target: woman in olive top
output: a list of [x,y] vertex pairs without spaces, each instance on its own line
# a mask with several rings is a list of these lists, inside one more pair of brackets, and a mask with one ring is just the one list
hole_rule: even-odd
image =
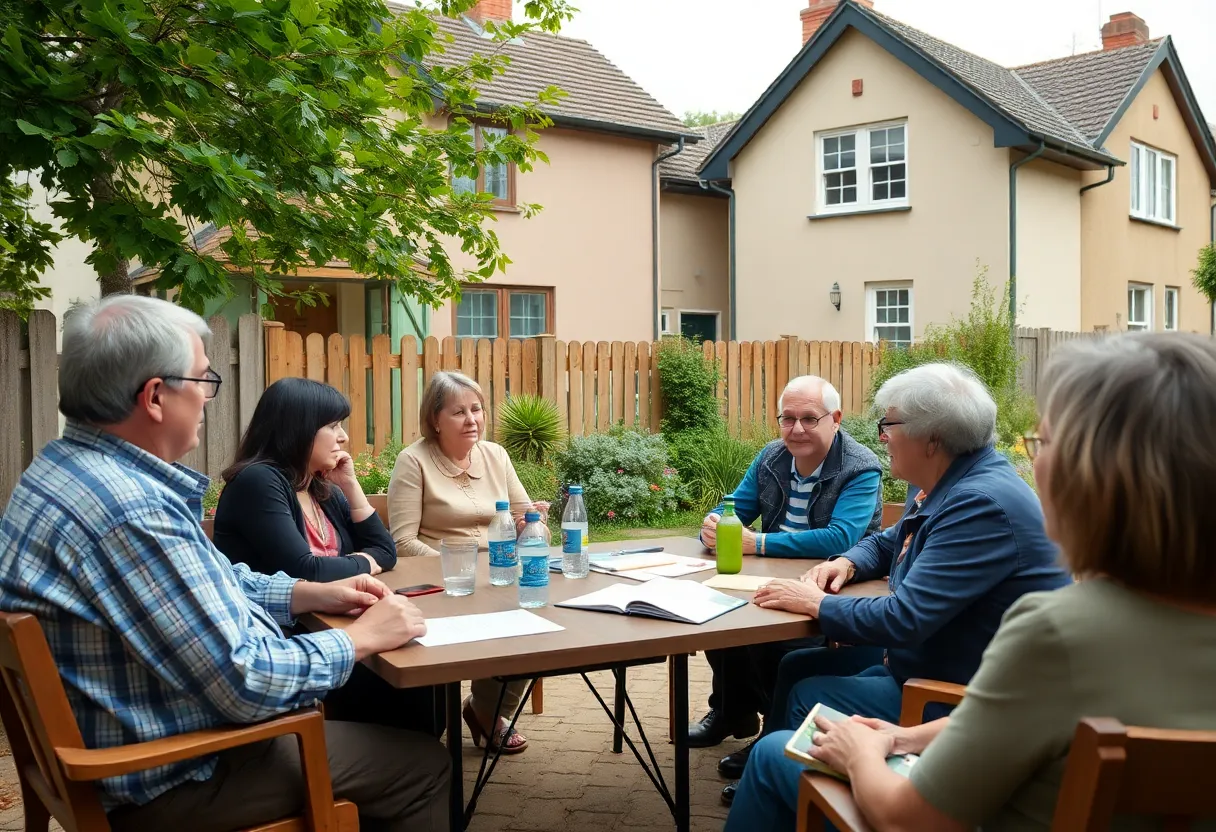
[[[960,705],[948,718],[907,730],[869,719],[819,726],[826,732],[814,755],[848,774],[859,806],[875,830],[920,829],[960,832],[980,826],[987,832],[1049,830],[1073,733],[1082,717],[1109,717],[1135,727],[1216,731],[1216,559],[1210,555],[1216,531],[1216,444],[1212,440],[1212,414],[1216,412],[1216,344],[1204,336],[1172,333],[1133,335],[1069,344],[1049,367],[1039,433],[1027,438],[1049,533],[1062,548],[1064,559],[1081,580],[1056,592],[1027,594],[1008,611]],[[890,753],[924,752],[907,780],[889,771],[882,760]],[[1112,829],[1144,828],[1133,818],[1116,816]]]
[[[400,557],[437,555],[442,539],[473,537],[484,551],[488,546],[488,527],[495,515],[495,502],[508,500],[519,532],[525,511],[537,509],[545,520],[549,504],[532,502],[520,482],[505,449],[484,439],[485,421],[483,393],[475,381],[457,372],[438,372],[432,377],[421,399],[419,423],[424,437],[403,450],[396,461],[388,492],[390,527]],[[492,747],[501,746],[504,753],[517,753],[525,749],[527,740],[512,729],[508,735],[506,721],[495,714],[503,684],[490,679],[472,681],[472,692],[462,714],[476,743],[485,735]],[[517,708],[527,683],[519,681],[506,684],[502,714],[511,714]]]

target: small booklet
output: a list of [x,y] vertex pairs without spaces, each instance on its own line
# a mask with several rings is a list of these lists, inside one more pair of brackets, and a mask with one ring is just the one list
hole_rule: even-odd
[[[815,717],[823,717],[834,722],[841,722],[850,718],[846,715],[819,702],[811,710],[802,724],[795,732],[785,747],[786,756],[809,767],[814,770],[847,782],[847,776],[813,757],[809,753],[814,746],[813,738],[819,731],[815,724]],[[917,754],[891,755],[886,761],[889,768],[903,776],[909,776],[912,768],[920,758]]]
[[[675,578],[714,568],[716,561],[664,553],[617,554],[613,553],[592,553],[589,558],[589,569],[593,571],[639,581],[648,581],[656,577]],[[559,573],[562,567],[562,556],[558,555],[550,558],[550,570]]]
[[702,624],[730,611],[746,605],[746,601],[719,592],[694,581],[684,581],[661,577],[655,577],[641,584],[616,584],[586,595],[560,602],[555,606],[658,618],[692,624]]
[[718,574],[702,582],[704,585],[719,589],[726,589],[738,591],[754,592],[774,579],[770,577],[739,574]]

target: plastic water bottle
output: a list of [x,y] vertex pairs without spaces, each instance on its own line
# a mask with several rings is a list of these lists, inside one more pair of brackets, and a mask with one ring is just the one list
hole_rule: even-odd
[[521,608],[534,608],[546,606],[548,602],[549,568],[549,539],[541,525],[539,512],[529,511],[525,516],[526,523],[516,542],[516,551],[521,567],[519,579],[519,603]]
[[569,490],[569,497],[563,513],[561,526],[562,532],[562,574],[568,578],[587,578],[589,571],[588,538],[588,517],[583,498],[583,488],[579,485],[570,485]]
[[742,568],[742,524],[735,512],[733,495],[726,495],[724,499],[724,512],[716,527],[717,572],[724,574],[738,574]]
[[489,563],[490,584],[494,586],[509,586],[515,583],[518,573],[518,561],[516,550],[515,523],[509,511],[510,505],[508,501],[496,501],[496,515],[490,524],[488,531]]

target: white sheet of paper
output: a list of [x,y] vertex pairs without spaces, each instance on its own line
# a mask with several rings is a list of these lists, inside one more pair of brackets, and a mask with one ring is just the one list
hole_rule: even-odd
[[561,631],[566,628],[523,609],[500,612],[436,618],[427,620],[427,634],[415,640],[422,646],[431,647]]
[[770,577],[736,574],[718,574],[702,582],[705,586],[721,589],[754,592],[774,579]]
[[627,570],[619,573],[613,573],[613,577],[627,578],[638,581],[645,582],[657,577],[677,578],[715,568],[717,563],[711,558],[696,558],[674,555],[669,555],[675,562],[670,564],[642,569]]

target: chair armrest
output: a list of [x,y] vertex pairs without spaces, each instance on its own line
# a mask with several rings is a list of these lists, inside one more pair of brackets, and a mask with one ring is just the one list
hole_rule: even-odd
[[68,778],[73,781],[86,782],[122,775],[199,757],[281,736],[319,731],[323,739],[323,715],[315,708],[306,708],[256,724],[231,728],[209,729],[133,744],[97,749],[73,748],[56,748],[56,753]]
[[824,832],[826,819],[840,832],[872,832],[855,802],[849,785],[833,777],[808,771],[801,774],[799,786],[797,832]]
[[900,726],[911,727],[922,724],[924,707],[928,704],[935,703],[950,705],[958,705],[964,698],[965,686],[951,683],[922,679],[909,679],[904,684],[902,692],[902,702],[900,720]]

